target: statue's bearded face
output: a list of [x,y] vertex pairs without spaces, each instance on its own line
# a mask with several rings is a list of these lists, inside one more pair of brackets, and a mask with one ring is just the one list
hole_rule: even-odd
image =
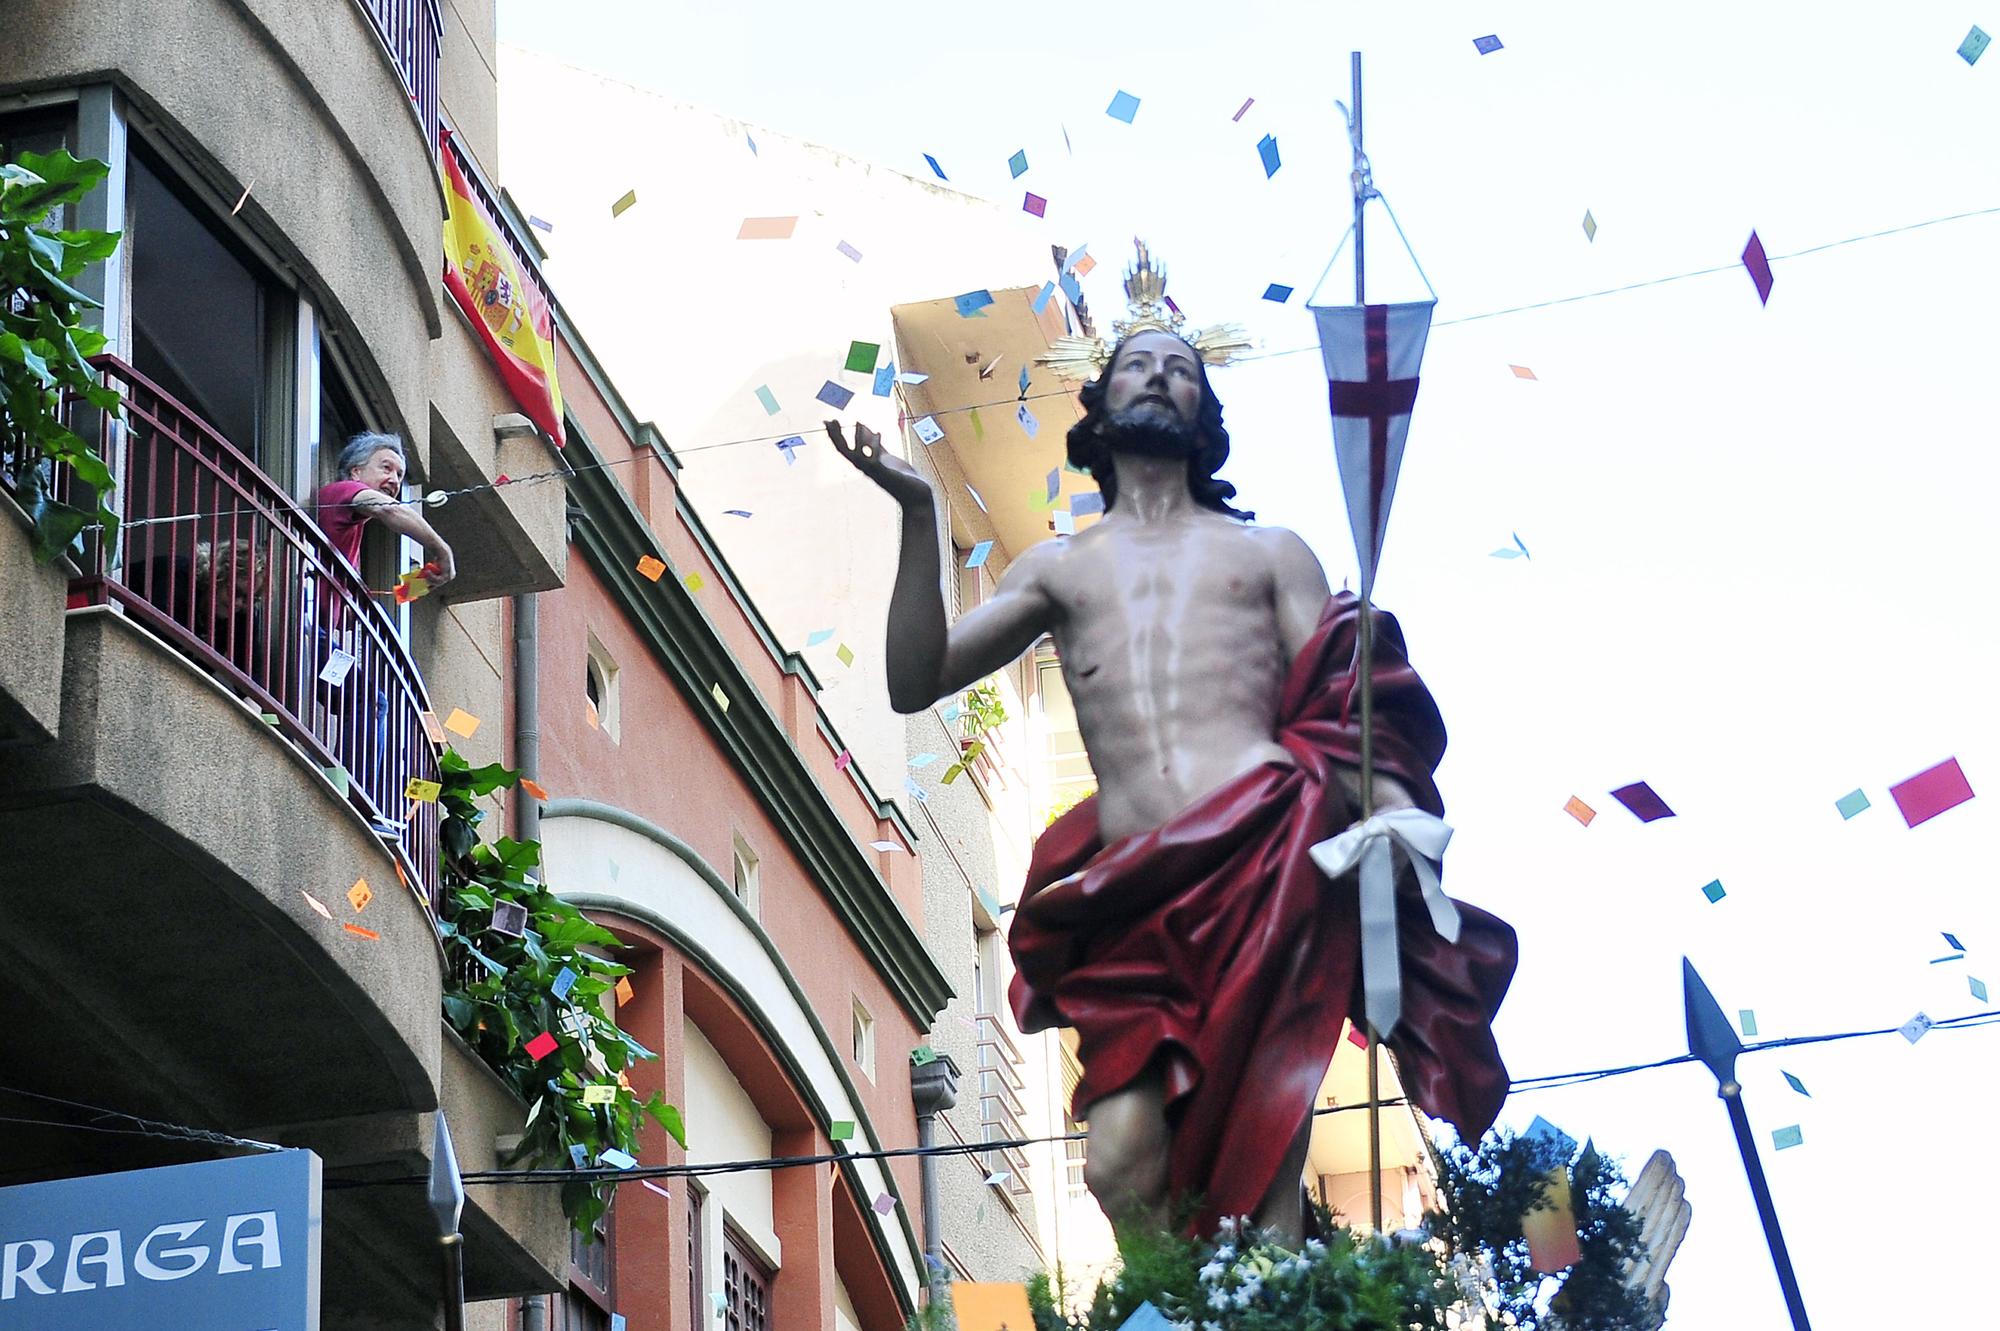
[[1133,336],[1119,351],[1109,371],[1105,401],[1106,417],[1099,434],[1112,451],[1171,458],[1189,458],[1199,446],[1198,421],[1203,392],[1200,365],[1192,348],[1170,332],[1147,332]]

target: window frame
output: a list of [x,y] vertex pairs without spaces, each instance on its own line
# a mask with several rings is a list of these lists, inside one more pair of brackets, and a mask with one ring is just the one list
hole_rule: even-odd
[[852,1000],[852,1015],[850,1057],[855,1066],[872,1084],[876,1079],[877,1043],[875,1018],[857,995]]

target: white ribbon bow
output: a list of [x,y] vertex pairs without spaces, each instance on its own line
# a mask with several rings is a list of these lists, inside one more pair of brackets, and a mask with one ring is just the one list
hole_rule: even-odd
[[1337,879],[1360,865],[1360,914],[1365,1017],[1379,1038],[1387,1039],[1400,1020],[1402,997],[1393,851],[1399,850],[1412,865],[1435,930],[1448,942],[1457,943],[1463,923],[1456,905],[1443,893],[1439,879],[1442,857],[1453,831],[1437,816],[1413,807],[1378,814],[1311,848],[1309,854],[1329,879]]

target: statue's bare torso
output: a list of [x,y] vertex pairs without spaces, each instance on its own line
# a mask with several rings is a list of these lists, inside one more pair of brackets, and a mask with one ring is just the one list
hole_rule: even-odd
[[[1098,786],[1100,836],[1107,841],[1159,826],[1202,796],[1262,762],[1290,760],[1273,735],[1290,654],[1280,628],[1278,578],[1274,549],[1290,533],[1253,527],[1219,514],[1197,511],[1156,523],[1102,522],[1063,544],[1038,572],[1054,613],[1053,634]],[[1324,583],[1307,595],[1324,603]]]

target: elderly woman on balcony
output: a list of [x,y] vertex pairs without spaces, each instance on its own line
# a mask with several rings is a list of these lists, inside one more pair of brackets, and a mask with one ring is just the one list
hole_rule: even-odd
[[401,489],[407,464],[401,439],[391,434],[365,433],[354,436],[340,452],[336,469],[338,478],[321,488],[314,504],[318,523],[344,558],[358,570],[364,524],[376,519],[391,530],[419,541],[431,557],[425,580],[436,590],[455,578],[455,560],[450,546],[416,509],[402,502]]

